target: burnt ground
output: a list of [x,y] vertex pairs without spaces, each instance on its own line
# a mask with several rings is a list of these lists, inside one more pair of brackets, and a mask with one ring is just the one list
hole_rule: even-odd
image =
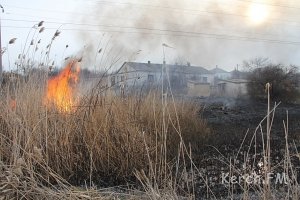
[[[201,113],[202,117],[207,121],[208,125],[214,134],[214,136],[201,151],[195,159],[199,165],[200,172],[198,172],[197,196],[202,197],[208,193],[208,187],[217,196],[227,196],[228,192],[228,185],[224,184],[228,179],[224,179],[226,173],[232,172],[233,175],[239,176],[247,174],[262,174],[264,167],[261,165],[263,160],[263,143],[262,137],[266,138],[266,119],[261,124],[261,128],[258,126],[267,113],[267,104],[263,102],[255,102],[245,99],[229,99],[215,98],[213,99],[200,99],[201,102],[204,107]],[[299,171],[300,165],[298,151],[300,152],[300,105],[281,103],[275,111],[271,132],[271,157],[272,173],[282,173],[286,147],[285,132],[283,121],[287,122],[288,115],[288,140],[292,163],[295,170]],[[235,183],[234,188],[237,193],[242,190],[239,185]],[[257,189],[255,185],[251,185],[253,190]],[[254,133],[257,127],[259,127],[255,135]],[[285,188],[284,183],[281,187]],[[230,164],[235,167],[229,167]],[[300,175],[297,180],[300,181]],[[236,170],[229,170],[233,168]]]
[[[245,99],[225,99],[227,100],[220,99],[216,99],[210,100],[208,99],[203,102],[204,106],[202,114],[202,117],[207,120],[208,124],[216,134],[221,136],[221,143],[222,141],[226,144],[236,144],[237,140],[244,136],[249,128],[249,134],[253,134],[255,130],[260,123],[267,114],[267,104],[262,102],[255,102]],[[283,121],[287,122],[288,120],[289,137],[295,139],[300,138],[300,105],[292,104],[288,104],[282,103],[275,109],[274,119],[272,125],[272,139],[281,139],[285,136],[284,132],[284,128]],[[263,132],[266,128],[266,119],[262,123]],[[275,105],[275,103],[272,103],[271,108]]]
[[[263,160],[263,148],[262,135],[266,139],[266,120],[261,123],[263,135],[260,129],[254,134],[259,124],[266,115],[267,111],[267,104],[264,102],[253,102],[246,99],[230,99],[215,98],[211,99],[193,99],[192,101],[200,104],[203,109],[199,112],[201,117],[205,119],[212,133],[212,137],[207,138],[204,145],[201,144],[196,152],[193,152],[193,160],[198,169],[192,173],[190,172],[181,178],[191,185],[180,185],[179,194],[186,194],[186,191],[194,191],[197,199],[212,199],[227,198],[229,194],[233,192],[238,196],[234,199],[242,199],[238,194],[243,194],[243,186],[236,184],[228,185],[229,177],[247,175],[253,175],[262,176],[264,172],[264,166],[261,164]],[[283,121],[287,122],[287,110],[288,112],[288,140],[291,160],[295,171],[298,171],[298,182],[300,182],[300,165],[298,152],[300,152],[300,105],[282,103],[276,108],[271,133],[271,156],[272,174],[281,173],[285,171],[283,165],[285,157],[285,134]],[[126,185],[131,189],[137,189],[144,190],[134,177],[129,178],[125,183],[110,176],[106,177],[103,176],[98,179],[102,181],[95,184],[100,187],[105,188],[122,184]],[[260,181],[258,184],[251,184],[248,186],[255,196],[249,199],[259,199],[257,191],[261,189],[262,185]],[[277,185],[272,185],[279,191],[288,189],[284,183]],[[128,191],[121,187],[119,193]],[[192,174],[195,179],[189,179]],[[81,182],[76,185],[83,185]]]

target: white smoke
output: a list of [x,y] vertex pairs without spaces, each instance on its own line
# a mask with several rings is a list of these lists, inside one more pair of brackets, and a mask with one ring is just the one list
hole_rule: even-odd
[[[269,14],[268,18],[265,23],[258,25],[252,24],[247,16],[247,11],[252,1],[226,0],[205,0],[201,1],[195,0],[159,0],[161,1],[135,2],[122,1],[114,2],[99,1],[91,12],[91,17],[82,19],[84,23],[104,25],[106,26],[97,26],[98,30],[106,32],[106,38],[113,37],[110,41],[109,47],[113,49],[111,54],[121,53],[124,60],[129,59],[144,61],[150,60],[154,62],[161,62],[162,58],[162,43],[167,43],[175,47],[175,50],[168,50],[167,55],[168,62],[173,62],[178,57],[183,57],[188,60],[193,64],[205,66],[209,68],[218,65],[228,69],[233,69],[236,65],[244,60],[259,56],[260,57],[268,57],[277,62],[282,62],[288,64],[300,64],[298,59],[296,59],[299,54],[299,45],[288,44],[284,44],[280,41],[286,41],[299,42],[300,24],[294,24],[300,16],[294,7],[300,7],[300,2],[282,0],[272,1],[265,1],[261,4],[267,7]],[[88,42],[91,54],[97,51],[98,42],[93,39]],[[81,35],[82,39],[94,38],[94,33],[85,32]],[[139,51],[141,54],[134,54]]]

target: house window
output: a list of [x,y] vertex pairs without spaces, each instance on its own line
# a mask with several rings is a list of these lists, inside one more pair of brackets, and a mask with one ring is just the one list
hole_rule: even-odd
[[148,81],[150,82],[154,82],[154,75],[148,75]]
[[111,84],[112,86],[115,85],[115,76],[112,76],[111,79]]
[[121,82],[124,82],[125,80],[125,76],[123,74],[121,77]]
[[207,77],[203,77],[203,82],[206,83],[207,83],[208,79],[207,81],[208,78]]

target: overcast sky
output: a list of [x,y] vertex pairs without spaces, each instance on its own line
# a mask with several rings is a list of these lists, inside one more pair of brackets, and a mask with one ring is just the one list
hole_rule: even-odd
[[[26,54],[28,58],[40,62],[54,33],[58,28],[61,33],[54,41],[50,53],[50,62],[54,61],[56,66],[61,66],[65,57],[72,56],[83,56],[83,67],[96,68],[106,68],[113,64],[117,67],[124,61],[133,61],[161,63],[163,59],[163,43],[173,47],[164,49],[167,63],[184,63],[189,62],[193,65],[205,67],[212,70],[216,65],[227,70],[231,70],[244,61],[257,57],[269,57],[272,61],[287,64],[300,65],[300,0],[159,0],[108,0],[104,1],[98,0],[4,0],[0,2],[4,8],[4,13],[1,14],[2,34],[2,47],[7,49],[3,56],[3,65],[5,70],[15,69],[14,64],[20,53]],[[31,28],[40,21],[44,21],[45,32],[39,33],[39,29]],[[14,44],[7,44],[11,38],[17,38]],[[35,44],[30,46],[31,39]],[[34,51],[37,45],[38,50]],[[37,43],[40,38],[41,42]]]

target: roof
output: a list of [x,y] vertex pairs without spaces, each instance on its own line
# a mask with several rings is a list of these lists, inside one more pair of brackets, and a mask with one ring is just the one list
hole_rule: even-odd
[[[120,73],[119,72],[125,65],[129,66],[135,70],[135,71],[150,72],[161,72],[163,64],[147,63],[129,62],[125,62],[121,67],[116,73]],[[199,66],[195,66],[179,65],[174,65],[166,64],[166,67],[170,70],[174,72],[176,72],[188,74],[211,74],[211,72],[204,68]]]
[[214,74],[219,73],[230,73],[220,68],[217,67],[211,70],[209,70],[210,72]]
[[230,83],[241,84],[245,83],[249,83],[251,81],[244,79],[231,79],[229,80],[221,80],[218,84]]
[[233,70],[232,72],[231,70],[232,78],[239,79],[247,79],[249,72],[236,70]]

